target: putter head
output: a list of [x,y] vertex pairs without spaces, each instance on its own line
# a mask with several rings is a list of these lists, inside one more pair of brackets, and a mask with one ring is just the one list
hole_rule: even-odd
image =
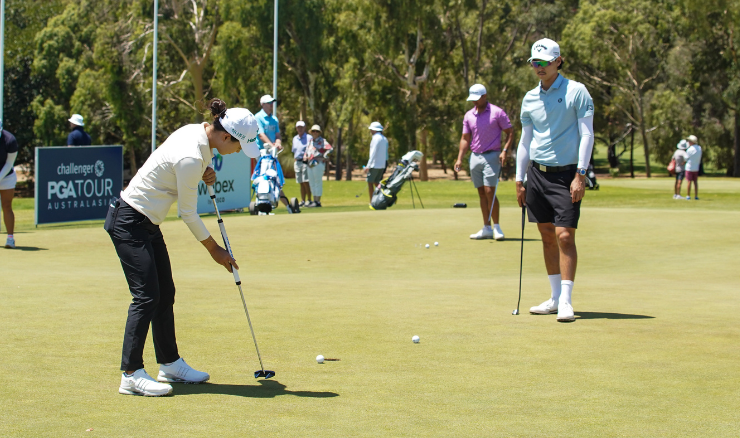
[[520,310],[516,309],[512,311],[512,315],[519,315],[519,311]]
[[259,370],[254,372],[254,377],[257,378],[263,377],[261,378],[269,379],[275,376],[277,374],[273,371],[267,370]]

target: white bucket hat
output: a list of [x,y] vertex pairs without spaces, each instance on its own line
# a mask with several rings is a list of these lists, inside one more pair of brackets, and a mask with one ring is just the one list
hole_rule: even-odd
[[240,142],[243,151],[249,158],[256,158],[260,156],[259,148],[256,142],[256,138],[258,133],[258,128],[256,119],[252,113],[247,109],[243,108],[228,108],[224,116],[218,119],[226,131]]
[[695,144],[699,143],[698,142],[698,138],[697,137],[693,135],[689,135],[687,138],[687,140]]
[[260,104],[271,103],[275,101],[277,99],[274,99],[271,95],[267,94],[269,95],[265,95],[260,98]]
[[322,132],[320,126],[315,124],[310,129],[310,131],[317,131]]
[[487,94],[486,87],[481,84],[475,84],[469,88],[469,95],[466,101],[473,101],[477,102],[482,96]]
[[537,59],[545,61],[553,61],[561,56],[560,49],[558,43],[548,38],[537,40],[532,46],[531,51],[531,56],[527,62],[531,62],[533,59]]
[[375,121],[376,122],[372,122],[368,129],[376,131],[383,131],[384,129],[384,128],[379,122]]
[[78,126],[84,126],[84,124],[83,117],[79,114],[73,114],[70,119],[68,119],[69,122]]
[[686,140],[684,139],[683,139],[677,144],[677,148],[680,149],[684,150],[688,148],[688,144]]

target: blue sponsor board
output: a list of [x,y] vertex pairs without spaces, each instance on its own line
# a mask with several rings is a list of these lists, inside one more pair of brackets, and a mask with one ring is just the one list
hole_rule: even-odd
[[123,182],[123,146],[108,146],[56,147],[36,147],[35,152],[35,225],[54,223],[105,219],[109,206],[121,193]]
[[[220,211],[248,208],[251,198],[251,160],[244,153],[235,153],[223,156],[214,151],[214,157],[211,165],[216,172],[217,180],[213,187],[216,195],[216,201]],[[197,210],[199,214],[215,212],[205,183],[201,181],[198,187],[198,193]]]

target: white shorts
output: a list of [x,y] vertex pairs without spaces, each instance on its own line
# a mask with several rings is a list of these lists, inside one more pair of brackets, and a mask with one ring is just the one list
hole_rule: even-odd
[[499,161],[500,151],[489,151],[481,154],[475,153],[471,153],[470,160],[470,175],[475,187],[479,188],[483,186],[494,187],[497,185],[501,167]]
[[16,172],[13,172],[5,177],[1,180],[0,181],[0,190],[8,190],[15,189],[17,181],[17,177]]
[[296,180],[297,183],[302,183],[309,182],[308,166],[305,162],[296,160],[294,162],[294,168]]

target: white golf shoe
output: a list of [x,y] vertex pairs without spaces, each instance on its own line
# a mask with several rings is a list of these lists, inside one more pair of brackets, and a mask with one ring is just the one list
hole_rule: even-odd
[[570,303],[560,303],[558,308],[557,321],[560,322],[571,322],[575,321],[575,317],[573,308]]
[[504,234],[499,225],[500,224],[495,224],[493,228],[493,238],[497,241],[503,241],[505,238]]
[[13,237],[8,236],[6,240],[5,247],[6,248],[10,249],[14,249],[15,247],[15,241]]
[[493,230],[489,229],[484,228],[482,229],[478,232],[470,235],[470,239],[476,240],[493,239]]
[[189,366],[181,357],[178,360],[168,365],[161,364],[157,380],[161,382],[180,383],[202,383],[207,381],[210,377],[208,373],[198,371]]
[[558,312],[558,305],[551,299],[550,299],[538,305],[530,308],[530,313],[535,314],[539,314],[543,315],[550,314]]
[[170,385],[158,382],[148,375],[145,370],[142,368],[135,371],[132,375],[128,375],[124,372],[121,379],[121,383],[119,389],[120,394],[132,395],[155,396],[164,396],[172,394],[172,388]]

